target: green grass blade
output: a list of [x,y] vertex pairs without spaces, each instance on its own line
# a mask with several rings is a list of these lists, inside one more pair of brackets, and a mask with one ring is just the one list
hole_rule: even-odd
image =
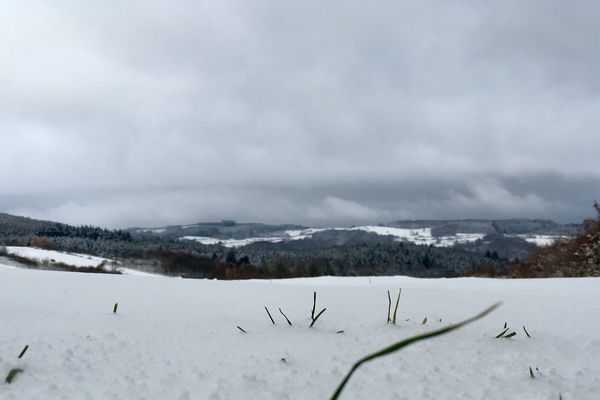
[[401,289],[399,289],[399,291],[393,315],[393,319],[392,320],[393,324],[396,324],[397,311],[398,309],[401,293]]
[[313,306],[311,314],[311,319],[313,322],[314,324],[315,316],[314,318],[316,306],[316,299],[317,295],[315,290],[313,293]]
[[391,315],[391,297],[389,289],[387,292],[388,300],[388,306],[387,319],[387,323],[391,322],[390,313]]
[[426,324],[428,319],[426,318],[428,317],[425,317],[422,322],[421,324],[424,324],[422,325]]
[[517,335],[517,333],[513,331],[513,332],[510,333],[504,336],[504,338],[510,338]]
[[326,308],[325,308],[319,312],[310,325],[309,328],[313,326],[321,315],[326,311]]
[[22,369],[18,368],[14,368],[10,370],[5,379],[5,381],[7,384],[11,384],[17,375],[24,372]]
[[267,307],[266,306],[264,307],[271,321],[272,321],[273,325],[275,325],[275,322],[269,311]]
[[416,342],[432,338],[437,336],[442,335],[462,327],[475,321],[485,316],[497,308],[501,303],[496,303],[476,315],[461,322],[436,330],[431,331],[426,333],[408,338],[387,347],[381,350],[371,354],[357,361],[352,367],[348,373],[341,382],[332,396],[330,400],[334,400],[338,399],[342,391],[352,375],[362,364],[377,358],[388,355]]
[[115,303],[113,309],[113,313],[117,313],[118,309],[118,303]]
[[506,328],[506,329],[496,336],[496,338],[501,338],[509,329],[510,328]]
[[27,351],[29,347],[27,344],[22,350],[18,357],[18,359],[20,359],[24,356]]
[[531,367],[529,367],[529,371],[530,375],[531,378],[535,378],[535,376]]
[[281,308],[279,308],[279,311],[284,317],[290,326],[292,326],[292,324],[290,320],[288,318],[283,312]]

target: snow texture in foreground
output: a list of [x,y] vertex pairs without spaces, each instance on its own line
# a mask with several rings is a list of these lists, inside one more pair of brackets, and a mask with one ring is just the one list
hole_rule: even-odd
[[[342,399],[557,399],[560,391],[565,399],[596,399],[600,394],[599,335],[600,279],[491,280],[470,278],[430,280],[400,277],[302,279],[279,281],[221,281],[71,273],[0,268],[0,373],[3,379],[10,369],[18,367],[25,371],[11,385],[0,383],[0,399],[327,399],[356,359],[406,337],[464,319],[500,299],[505,304],[488,317],[458,331],[407,348],[383,359],[375,360],[357,371],[342,395]],[[403,287],[398,326],[387,324],[387,288],[394,292]],[[318,291],[317,307],[328,307],[313,329],[308,329],[313,289]],[[519,334],[511,339],[495,339],[505,322]],[[276,308],[281,307],[295,325],[289,328]],[[268,305],[278,325],[272,325],[263,309]],[[31,346],[23,359],[17,361],[17,356],[25,344]],[[119,314],[112,314],[113,303],[119,302]],[[523,333],[523,324],[533,336],[529,340]],[[529,378],[529,365],[538,376],[534,379]],[[248,333],[239,332],[236,325],[243,327]]]

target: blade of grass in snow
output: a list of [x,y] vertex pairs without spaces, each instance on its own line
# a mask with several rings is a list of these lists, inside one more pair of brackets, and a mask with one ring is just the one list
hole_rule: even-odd
[[523,328],[523,329],[526,334],[528,338],[531,338],[530,334],[528,332],[525,327],[524,325]]
[[279,311],[284,317],[290,326],[292,326],[292,324],[290,320],[288,318],[283,312],[280,307],[279,310]]
[[14,379],[19,373],[23,373],[24,372],[22,369],[18,368],[14,368],[10,370],[5,379],[5,381],[7,384],[11,384]]
[[117,313],[118,307],[118,303],[115,303],[113,309],[113,313]]
[[396,324],[397,311],[398,309],[400,298],[401,293],[401,289],[399,289],[399,291],[393,315],[393,321],[392,319],[393,324]]
[[531,378],[535,378],[535,376],[531,367],[529,367],[529,371],[530,375]]
[[334,400],[338,399],[342,391],[355,371],[363,364],[377,358],[385,356],[395,352],[411,344],[437,336],[442,335],[462,327],[479,319],[485,316],[497,308],[501,303],[496,303],[478,314],[461,322],[436,330],[408,338],[387,347],[377,352],[371,354],[357,361],[352,367],[348,373],[341,382],[332,396],[330,400]]
[[315,290],[313,293],[313,305],[311,315],[311,319],[314,323],[315,316],[314,318],[316,306],[316,299],[317,295]]
[[267,307],[266,306],[264,307],[270,319],[275,326],[275,322],[270,313]]
[[239,326],[237,326],[237,327],[241,332],[246,333],[248,332],[246,331],[242,328]]
[[508,328],[506,328],[506,329],[496,336],[496,338],[501,338],[508,330]]
[[313,327],[313,326],[321,315],[326,311],[326,308],[322,309],[324,310],[321,310],[313,320],[309,327]]
[[388,300],[388,306],[387,319],[387,323],[391,322],[391,317],[390,319],[391,311],[391,297],[389,289],[387,292]]
[[18,359],[21,359],[27,351],[29,347],[27,344],[22,350],[18,357]]

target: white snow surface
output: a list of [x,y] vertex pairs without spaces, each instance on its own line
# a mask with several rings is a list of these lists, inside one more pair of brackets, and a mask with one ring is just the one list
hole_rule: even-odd
[[182,239],[193,240],[201,243],[207,245],[219,244],[225,247],[239,248],[255,242],[269,242],[276,243],[288,240],[299,240],[311,238],[313,234],[329,230],[345,231],[354,231],[359,230],[373,233],[384,236],[391,236],[395,237],[397,241],[407,241],[423,245],[433,245],[439,247],[448,247],[457,244],[472,242],[483,238],[485,234],[476,233],[472,234],[466,233],[458,233],[452,236],[433,236],[430,228],[412,229],[408,229],[379,226],[361,226],[350,228],[310,228],[302,230],[288,230],[284,232],[279,236],[265,237],[254,237],[242,239],[220,239],[211,237],[189,236],[182,237]]
[[63,263],[75,267],[96,267],[105,262],[111,261],[108,259],[83,254],[69,253],[58,251],[41,249],[32,247],[6,246],[7,252],[21,257],[42,262],[44,261],[48,261],[52,263]]
[[509,236],[521,238],[528,242],[540,247],[550,246],[551,245],[558,240],[570,238],[568,236],[558,235],[547,235],[525,234],[517,234],[515,235],[509,235]]
[[[342,394],[341,399],[554,399],[595,399],[600,397],[600,321],[600,279],[495,280],[471,278],[449,279],[420,279],[401,277],[314,278],[277,281],[222,281],[72,273],[0,267],[0,379],[13,367],[25,370],[10,384],[0,383],[0,399],[328,399],[356,359],[402,339],[467,318],[498,300],[504,304],[489,316],[455,332],[415,344],[382,359],[374,360],[358,369]],[[397,326],[386,323],[388,288],[394,299],[398,288],[402,288]],[[309,328],[313,289],[318,292],[317,309],[328,308],[313,328]],[[495,339],[505,322],[519,334],[511,339]],[[295,325],[289,327],[277,309],[281,307]],[[268,306],[278,325],[272,325],[263,307]],[[26,343],[30,348],[20,361],[16,358]],[[113,303],[119,302],[118,314],[112,314]],[[525,325],[532,337],[526,337],[521,326]],[[530,365],[537,376],[533,380],[529,375]],[[237,330],[239,324],[247,333]]]
[[48,250],[31,247],[7,246],[6,248],[8,253],[40,262],[47,262],[50,266],[55,263],[62,263],[76,268],[91,267],[97,267],[104,263],[109,263],[108,268],[116,268],[121,274],[141,276],[161,276],[161,275],[118,266],[118,263],[113,260],[84,254],[70,253],[52,250]]

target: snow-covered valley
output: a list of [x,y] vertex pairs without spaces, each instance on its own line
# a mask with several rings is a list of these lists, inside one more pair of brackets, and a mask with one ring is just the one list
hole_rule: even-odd
[[[0,266],[0,374],[4,376],[15,367],[23,370],[11,384],[0,384],[0,399],[328,399],[356,359],[399,340],[464,319],[500,300],[504,304],[489,316],[455,332],[413,345],[382,359],[374,360],[357,371],[340,398],[345,399],[559,399],[595,399],[600,394],[600,367],[596,359],[600,351],[598,314],[600,310],[600,279],[497,280],[468,278],[450,279],[420,279],[401,277],[320,278],[273,281],[221,281],[40,271]],[[402,291],[397,325],[386,323],[388,289],[394,297],[400,287]],[[328,308],[313,328],[309,328],[313,290],[317,292],[317,309]],[[496,338],[506,324],[518,334],[510,339]],[[263,307],[267,306],[277,323],[273,326]],[[277,309],[281,308],[293,323],[290,327]],[[25,344],[30,347],[22,359],[16,359]],[[113,304],[119,302],[118,312],[113,314]],[[524,325],[532,338],[525,336]],[[536,377],[530,377],[529,366]]]

